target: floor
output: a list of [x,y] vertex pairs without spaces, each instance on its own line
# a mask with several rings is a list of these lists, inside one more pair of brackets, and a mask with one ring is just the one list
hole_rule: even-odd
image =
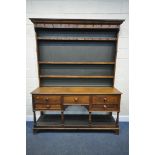
[[27,142],[27,155],[128,155],[129,153],[129,123],[125,122],[120,123],[120,134],[116,135],[112,133],[106,132],[86,132],[79,131],[81,132],[74,131],[70,132],[65,131],[65,132],[61,131],[57,132],[58,131],[48,132],[41,132],[34,134],[33,135],[32,129],[33,123],[31,122],[27,122],[26,124],[27,132],[26,136]]

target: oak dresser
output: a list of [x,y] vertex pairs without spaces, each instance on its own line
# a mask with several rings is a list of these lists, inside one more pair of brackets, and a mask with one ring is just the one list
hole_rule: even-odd
[[[36,37],[36,44],[38,71],[39,87],[32,92],[32,108],[33,106],[34,124],[33,131],[44,130],[102,130],[115,131],[116,134],[119,134],[119,116],[120,108],[121,92],[114,87],[116,64],[117,48],[117,44],[119,36],[119,30],[123,20],[107,20],[57,19],[38,19],[34,18],[29,20],[33,21]],[[76,114],[76,113],[69,114],[66,109],[71,106],[80,107],[85,108],[85,113]],[[35,117],[37,111],[41,112],[39,118]],[[115,118],[112,113],[117,113]]]

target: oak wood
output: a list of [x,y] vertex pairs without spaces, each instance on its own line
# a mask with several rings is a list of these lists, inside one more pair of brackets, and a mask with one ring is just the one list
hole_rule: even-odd
[[33,95],[33,100],[34,98],[33,102],[36,103],[51,104],[61,104],[61,96],[46,95]]
[[93,25],[87,24],[77,24],[79,25],[71,24],[35,24],[35,28],[63,28],[63,29],[65,28],[70,29],[68,28],[74,29],[72,28],[77,29],[119,29],[119,25],[107,25],[97,24]]
[[81,24],[81,23],[85,24],[89,24],[93,25],[97,24],[101,24],[106,25],[104,24],[111,25],[118,25],[122,24],[124,20],[119,20],[107,19],[103,20],[105,19],[63,19],[49,18],[51,19],[45,18],[30,18],[31,21],[35,24],[39,23],[40,24],[45,24],[49,23],[56,24],[54,23],[59,24]]
[[[114,75],[113,81],[113,85],[114,85],[115,79],[116,65],[116,64],[115,62],[114,68],[113,76]],[[118,40],[117,42],[116,45],[116,52],[115,56],[115,60],[116,63],[117,56],[118,44]],[[119,32],[117,32],[117,39],[117,41],[119,36]]]
[[103,111],[108,112],[113,112],[111,111],[115,112],[113,111],[118,112],[119,111],[118,104],[92,104],[90,111],[101,111],[99,112]]
[[120,102],[120,95],[93,95],[93,100],[92,104],[104,104],[102,103],[107,104],[119,104]]
[[59,104],[34,104],[35,110],[61,110],[61,105]]
[[49,62],[41,61],[39,61],[39,64],[91,64],[89,65],[94,64],[99,64],[100,65],[101,64],[106,65],[107,63],[107,65],[111,64],[115,64],[115,62],[55,62],[49,61],[51,62],[47,61]]
[[35,28],[69,28],[80,29],[78,28],[83,29],[119,29],[120,25],[125,20],[103,20],[97,19],[99,20],[85,19],[42,19],[30,18],[30,19],[34,24]]
[[112,78],[115,76],[75,76],[71,75],[73,76],[69,75],[40,75],[40,78]]
[[[33,110],[34,122],[34,126],[33,130],[45,130],[43,129],[52,130],[56,129],[59,130],[66,130],[70,129],[79,130],[114,130],[118,135],[119,131],[119,120],[120,104],[121,92],[113,87],[103,87],[99,86],[79,87],[69,86],[65,87],[40,87],[43,80],[53,80],[59,78],[59,82],[61,80],[73,78],[72,80],[76,80],[82,78],[92,80],[101,80],[103,77],[103,80],[113,80],[112,86],[114,86],[115,75],[116,65],[117,47],[118,37],[118,32],[123,20],[105,20],[97,19],[99,20],[85,19],[42,19],[32,18],[30,19],[34,24],[36,35],[36,40],[37,48],[36,46],[37,54],[38,73],[39,81],[39,88],[38,88],[32,92]],[[46,62],[46,58],[44,61],[40,61],[40,54],[44,51],[39,50],[40,43],[44,42],[46,43],[48,41],[53,42],[57,41],[62,42],[82,41],[82,43],[85,44],[83,41],[88,41],[95,42],[97,47],[97,41],[104,41],[109,43],[107,44],[116,44],[114,52],[116,52],[115,57],[109,62],[95,62],[97,61],[89,62],[57,62],[52,58]],[[50,65],[61,64],[78,64],[83,64],[88,65],[92,64],[105,65],[114,65],[114,71],[113,76],[103,75],[105,76],[93,76],[95,75],[87,76],[79,76],[75,74],[74,76],[68,75],[41,75],[41,71],[42,64]],[[80,31],[91,30],[96,31],[97,29],[111,31],[117,33],[117,37],[88,37],[83,35],[83,37],[73,37],[71,36],[67,37],[62,35],[62,37],[56,37],[52,36],[50,37],[45,33],[48,36],[39,36],[39,32],[40,28],[44,31],[46,29],[51,30],[56,28],[57,30],[61,29],[66,30],[72,29]],[[72,105],[85,106],[87,109],[89,114],[87,115],[86,124],[84,125],[80,125],[76,124],[75,120],[69,124],[65,123],[67,119],[64,113],[66,107]],[[59,121],[56,122],[59,124],[52,125],[51,119],[48,126],[46,121],[41,123],[46,125],[44,126],[39,125],[39,121],[36,120],[36,115],[35,111],[41,111],[40,119],[46,115],[43,111],[59,111],[61,112]],[[98,124],[98,120],[93,119],[92,111],[110,112],[108,117],[112,118],[112,112],[117,112],[117,117],[115,121],[111,124],[105,119],[105,124]],[[106,86],[106,82],[102,81]],[[79,119],[77,116],[77,120]]]
[[59,40],[63,40],[78,41],[115,41],[118,39],[116,38],[96,38],[90,37],[92,38],[86,37],[87,38],[81,37],[37,37],[38,40],[46,40],[50,41]]
[[36,89],[31,93],[34,94],[59,94],[57,95],[64,94],[115,94],[113,95],[117,94],[121,94],[122,93],[115,88],[113,87],[40,87]]
[[[38,76],[39,77],[40,73],[39,60],[40,54],[39,56],[40,51],[39,53],[39,47],[38,49],[39,45],[39,44],[36,38],[37,38],[37,33],[35,31],[35,35],[36,49],[37,61],[38,73],[37,71],[38,75]],[[37,79],[39,80],[39,87],[40,85],[40,78]]]
[[[69,127],[64,127],[58,126],[60,127],[55,126],[52,126],[48,127],[34,127],[33,130],[95,130],[93,131],[98,130],[103,131],[107,130],[105,131],[109,130],[107,131],[111,130],[109,131],[115,131],[115,133],[118,129],[119,131],[119,127],[111,127],[101,126],[97,127],[99,126],[95,127],[74,127],[76,126],[72,127],[68,126]],[[117,132],[116,134],[118,134]]]
[[89,111],[89,126],[92,126],[92,122],[91,111]]
[[89,96],[84,95],[78,96],[80,95],[66,95],[68,96],[64,96],[64,105],[65,103],[70,104],[74,104],[72,103],[77,104],[82,104],[80,105],[85,104],[89,104]]
[[33,114],[34,126],[35,126],[37,121],[36,120],[36,113],[33,109]]

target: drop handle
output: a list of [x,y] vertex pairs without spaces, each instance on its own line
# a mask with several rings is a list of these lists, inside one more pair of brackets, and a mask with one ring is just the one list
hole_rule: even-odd
[[107,105],[102,106],[105,108],[107,108]]
[[77,102],[78,100],[77,96],[75,99],[74,97],[74,101]]
[[46,98],[45,101],[47,102],[49,99],[50,98]]
[[46,105],[47,108],[51,107],[49,106],[51,105]]

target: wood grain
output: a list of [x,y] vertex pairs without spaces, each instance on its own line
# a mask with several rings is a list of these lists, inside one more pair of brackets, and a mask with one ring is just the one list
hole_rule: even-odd
[[[118,135],[119,131],[119,120],[120,104],[121,92],[116,89],[117,88],[111,87],[92,86],[86,87],[68,87],[40,87],[40,80],[53,80],[59,78],[60,81],[66,79],[75,78],[75,80],[82,78],[86,80],[91,78],[92,81],[103,79],[101,80],[112,80],[114,87],[115,72],[116,66],[116,56],[112,59],[110,59],[112,62],[77,62],[55,62],[54,57],[50,60],[42,59],[45,61],[40,61],[40,53],[44,51],[38,49],[42,42],[49,43],[46,41],[54,42],[58,41],[61,42],[84,41],[92,41],[98,44],[97,41],[105,41],[105,44],[117,44],[114,50],[117,54],[117,49],[118,33],[120,26],[124,20],[103,20],[99,19],[95,20],[89,19],[41,19],[33,18],[29,19],[34,23],[36,34],[37,54],[38,70],[39,84],[39,88],[38,88],[32,92],[33,109],[34,123],[33,131],[40,130],[45,130],[43,129],[52,130],[54,129],[59,130],[66,130],[70,129],[79,130],[114,130]],[[40,69],[42,67],[42,64],[49,65],[61,64],[78,65],[82,64],[89,65],[93,64],[98,65],[113,65],[114,69],[114,73],[109,75],[114,75],[114,76],[108,76],[108,75],[102,76],[94,76],[94,73],[90,76],[78,76],[78,73],[73,76],[69,75],[42,75]],[[57,37],[51,36],[51,37],[47,34],[43,37],[39,36],[38,31],[41,27],[42,30],[51,29],[61,29],[65,30],[71,29],[78,30],[91,30],[96,31],[100,30],[109,31],[116,33],[117,31],[117,37],[105,36],[107,37],[90,37],[86,36],[82,37],[76,36],[74,37],[70,36],[66,37],[66,36]],[[87,109],[89,114],[84,116],[86,120],[80,119],[79,115],[74,121],[73,116],[68,118],[64,113],[65,109],[68,105],[72,105],[85,106]],[[52,125],[51,118],[53,118],[53,115],[50,116],[50,122],[47,123],[47,121],[39,122],[42,118],[46,117],[46,113],[43,112],[48,110],[52,110],[61,112],[59,120],[55,122],[60,124],[58,125]],[[110,112],[109,116],[102,117],[103,122],[99,123],[98,119],[94,120],[92,113],[93,111]],[[36,117],[36,111],[41,111],[41,115],[37,121]],[[117,112],[116,121],[112,116],[112,112]],[[78,124],[79,121],[84,121],[83,126]],[[110,117],[109,121],[105,119]],[[68,120],[70,124],[66,124]],[[110,123],[112,119],[113,120],[111,125]]]
[[64,75],[40,75],[40,78],[112,78],[115,76],[78,76]]
[[92,104],[119,104],[120,102],[120,95],[93,95],[93,100]]
[[77,96],[73,95],[66,95],[68,96],[64,96],[64,105],[65,103],[70,104],[89,104],[89,96],[83,95],[84,96],[79,96],[75,95]]
[[45,40],[52,41],[59,40],[63,40],[78,41],[115,41],[118,39],[116,38],[99,38],[93,37],[95,38],[91,37],[92,38],[84,37],[37,37],[38,40]]
[[57,95],[58,96],[48,95],[42,95],[38,94],[40,95],[33,95],[33,102],[35,103],[50,104],[61,104],[61,96]]
[[115,62],[74,62],[76,61],[72,62],[58,62],[46,61],[48,62],[44,61],[39,61],[39,64],[89,64],[87,65],[91,64],[89,65],[96,64],[102,65],[100,64],[106,65],[107,63],[107,65],[111,64],[115,64]]
[[31,93],[34,94],[120,94],[122,93],[115,88],[113,87],[40,87],[36,89]]
[[104,24],[109,25],[118,25],[122,24],[124,20],[107,19],[103,20],[105,19],[64,19],[66,18],[62,19],[50,18],[51,19],[45,18],[30,18],[31,21],[35,24],[87,24],[94,25],[99,24],[106,25]]

